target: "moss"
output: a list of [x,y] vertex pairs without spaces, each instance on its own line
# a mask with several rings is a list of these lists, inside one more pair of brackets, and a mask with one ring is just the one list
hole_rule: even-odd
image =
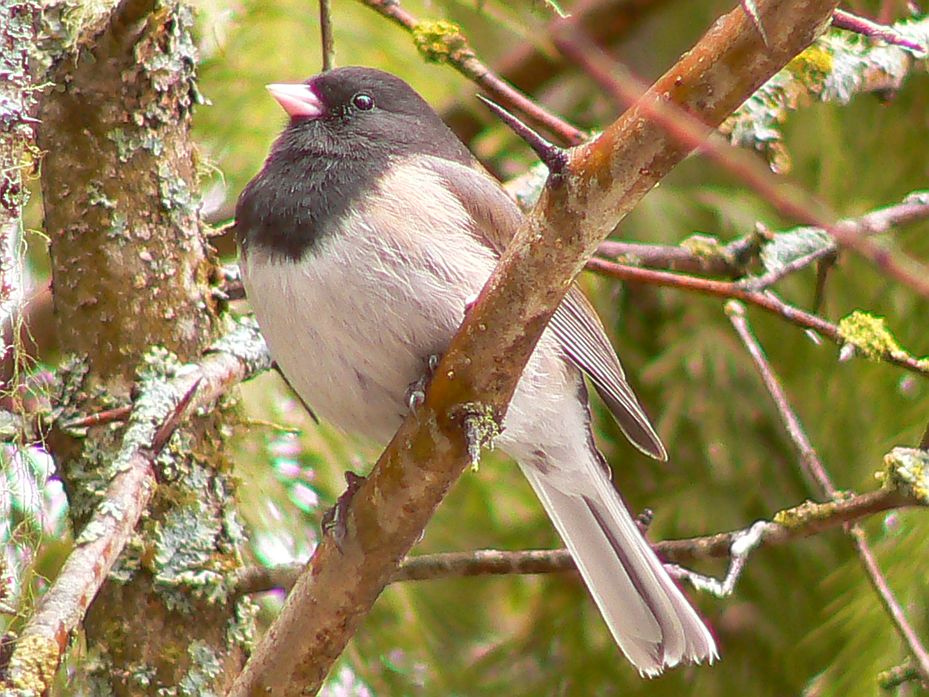
[[444,20],[426,20],[418,23],[413,29],[413,37],[416,47],[427,61],[437,63],[446,63],[452,58],[460,58],[473,56],[473,52],[470,48],[466,38],[457,24]]

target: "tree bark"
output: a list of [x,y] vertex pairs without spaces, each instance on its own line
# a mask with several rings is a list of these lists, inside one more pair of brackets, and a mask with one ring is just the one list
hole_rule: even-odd
[[[200,228],[196,153],[190,138],[190,112],[198,100],[191,9],[173,0],[122,0],[104,29],[85,37],[51,69],[52,87],[42,105],[39,145],[46,152],[42,175],[46,230],[50,238],[55,323],[62,352],[73,355],[61,377],[69,416],[86,414],[129,403],[135,381],[152,374],[168,374],[180,363],[196,360],[218,333],[218,308],[210,287],[214,264]],[[239,636],[236,607],[224,593],[223,574],[239,565],[235,547],[241,535],[234,511],[234,486],[223,451],[222,425],[230,420],[228,408],[195,417],[176,433],[156,462],[160,481],[147,517],[88,612],[84,626],[89,647],[100,657],[82,678],[119,695],[148,694],[185,685],[196,692],[223,692],[244,661],[244,647],[226,637]],[[76,531],[101,504],[123,431],[103,425],[78,434],[55,429],[48,440],[66,486]]]

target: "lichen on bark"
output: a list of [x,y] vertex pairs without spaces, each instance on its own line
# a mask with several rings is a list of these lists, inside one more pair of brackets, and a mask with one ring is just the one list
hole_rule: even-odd
[[[50,240],[56,326],[61,349],[81,364],[81,376],[71,387],[68,410],[83,414],[133,401],[135,383],[167,378],[178,365],[197,360],[221,331],[220,310],[209,283],[215,267],[200,227],[197,154],[190,137],[190,111],[200,100],[195,78],[196,56],[191,8],[175,0],[121,0],[103,29],[97,19],[50,67],[51,88],[42,103],[39,145],[46,153],[42,175],[46,231]],[[147,516],[88,612],[84,625],[88,645],[98,658],[78,683],[105,687],[112,694],[155,694],[193,680],[205,690],[222,693],[243,663],[242,642],[229,640],[228,627],[242,625],[242,614],[215,581],[216,572],[237,567],[240,535],[234,512],[235,485],[223,452],[223,425],[232,417],[224,406],[194,417],[174,434],[157,460],[163,475]],[[91,509],[99,505],[126,427],[89,427],[84,434],[54,430],[48,441],[72,502],[72,520],[78,532]],[[87,493],[84,485],[95,478],[99,486]]]

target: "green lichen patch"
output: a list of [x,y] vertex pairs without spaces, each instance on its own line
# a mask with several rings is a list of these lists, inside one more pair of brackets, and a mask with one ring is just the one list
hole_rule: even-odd
[[839,505],[851,495],[846,492],[837,492],[836,498],[832,501],[818,502],[808,500],[796,506],[777,512],[773,518],[773,522],[786,528],[791,529],[802,528],[817,520],[826,520],[834,517]]
[[226,632],[226,638],[229,643],[239,646],[249,653],[253,650],[256,641],[257,623],[257,618],[260,607],[248,596],[243,596],[236,601],[234,609],[234,615],[229,621]]
[[816,43],[811,46],[792,59],[785,68],[793,77],[810,85],[821,83],[832,71],[834,66],[834,59],[832,54],[824,45]]
[[832,239],[824,230],[814,227],[803,227],[777,234],[767,243],[763,246],[760,256],[764,269],[769,272],[778,272],[792,262],[824,249],[833,245]]
[[224,521],[209,502],[223,499],[215,489],[221,484],[207,468],[195,463],[185,479],[185,486],[191,492],[205,492],[204,496],[193,495],[188,501],[179,501],[155,527],[155,551],[152,560],[155,587],[171,610],[192,611],[191,595],[204,598],[210,602],[225,602],[229,591],[224,577],[234,558],[232,547],[224,535]]
[[[849,344],[870,360],[879,361],[889,357],[899,360],[906,360],[912,357],[901,348],[893,335],[887,327],[884,318],[856,310],[841,320],[838,327],[839,334],[846,344]],[[925,369],[929,369],[929,358],[918,361]]]
[[198,640],[191,642],[188,648],[188,655],[190,659],[190,666],[187,672],[178,684],[178,694],[184,697],[211,697],[216,695],[213,686],[222,669],[221,661],[218,655],[207,643]]
[[884,469],[875,475],[882,482],[884,486],[893,487],[906,492],[922,505],[929,505],[929,451],[913,448],[896,447],[884,457]]
[[453,57],[460,58],[473,56],[473,52],[470,48],[467,39],[457,24],[444,20],[426,20],[418,23],[413,30],[413,37],[416,47],[427,61],[437,63],[445,63]]
[[476,472],[479,465],[481,451],[485,447],[492,449],[496,438],[500,435],[501,431],[499,416],[495,408],[491,405],[474,402],[462,404],[459,409],[464,415],[464,423],[468,445],[469,456],[472,470]]

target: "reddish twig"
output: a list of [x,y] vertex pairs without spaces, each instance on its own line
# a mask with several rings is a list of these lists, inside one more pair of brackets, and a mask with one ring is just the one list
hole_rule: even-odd
[[601,243],[597,251],[598,255],[618,260],[623,263],[642,268],[680,271],[736,278],[745,275],[747,265],[760,249],[760,240],[749,235],[725,246],[719,245],[710,253],[697,253],[683,246],[664,245],[607,240]]
[[927,53],[927,48],[902,36],[892,27],[874,22],[846,11],[837,9],[832,17],[832,24],[837,28],[860,34],[870,38],[883,41],[889,44],[900,46],[919,53]]
[[[510,84],[518,85],[525,94],[536,94],[564,74],[568,64],[558,53],[550,49],[550,37],[579,25],[596,40],[613,46],[619,43],[646,17],[663,7],[669,0],[581,0],[571,5],[571,16],[552,20],[543,32],[539,32],[537,40],[520,42],[494,62],[497,75]],[[457,99],[443,114],[443,118],[456,133],[468,144],[486,124],[467,99]]]
[[[840,346],[846,343],[837,326],[819,317],[788,304],[767,292],[757,292],[746,290],[737,283],[713,280],[623,265],[593,257],[587,264],[587,269],[624,281],[681,289],[718,297],[743,301],[777,315],[791,323],[814,331]],[[923,362],[910,357],[888,353],[881,356],[881,360],[924,376],[929,376],[929,367]]]
[[125,421],[131,415],[132,407],[127,405],[87,415],[61,424],[61,428],[68,430],[86,428],[109,423]]
[[566,55],[583,67],[594,80],[624,104],[637,103],[644,116],[663,127],[670,136],[689,149],[695,149],[733,174],[763,197],[784,215],[825,230],[839,245],[847,247],[866,259],[888,276],[929,298],[929,268],[904,254],[895,254],[862,234],[854,227],[835,222],[836,216],[825,210],[822,202],[816,200],[801,188],[772,173],[768,165],[752,153],[742,150],[720,138],[707,139],[710,130],[706,124],[669,100],[657,101],[643,105],[637,101],[646,89],[645,84],[582,36],[561,34],[555,40],[556,46]]
[[[836,499],[838,492],[817,453],[806,434],[783,389],[761,347],[748,325],[743,306],[731,300],[727,305],[727,313],[740,338],[750,354],[786,428],[787,432],[798,451],[804,471],[816,484],[818,489],[830,498]],[[855,523],[846,527],[868,577],[901,637],[915,660],[923,681],[929,682],[929,655],[890,588],[886,578],[879,567],[863,530]]]
[[[446,61],[467,78],[484,89],[498,101],[518,111],[535,124],[558,136],[560,140],[569,145],[578,145],[586,139],[585,134],[570,124],[541,107],[528,97],[497,76],[492,70],[475,56],[463,36],[457,34],[454,42],[448,42],[447,49],[442,55],[442,60]],[[402,8],[397,0],[361,0],[364,4],[413,34],[422,26],[420,20]]]
[[[929,215],[929,192],[913,192],[900,203],[870,212],[864,215],[839,221],[836,225],[846,227],[850,233],[861,237],[885,233],[895,226],[926,219]],[[747,279],[743,284],[748,290],[760,290],[769,287],[783,278],[811,264],[835,255],[839,248],[834,242],[801,258],[796,259],[780,268],[751,279]]]

